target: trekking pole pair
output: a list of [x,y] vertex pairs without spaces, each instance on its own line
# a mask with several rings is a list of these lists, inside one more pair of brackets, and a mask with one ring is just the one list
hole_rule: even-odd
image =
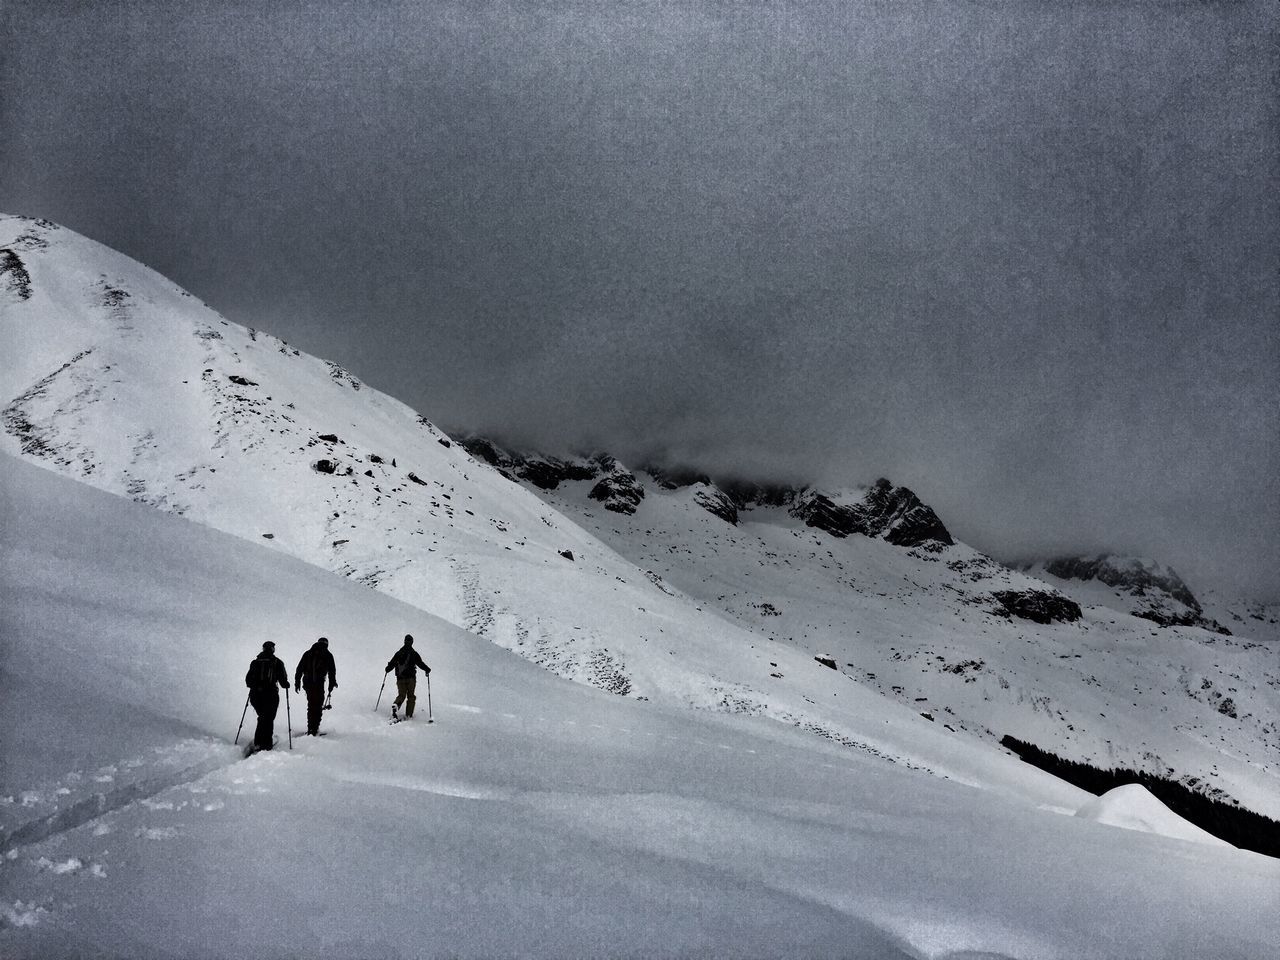
[[[238,745],[238,739],[243,727],[244,721],[247,714],[247,709],[250,702],[250,695],[247,695],[245,705],[242,714],[242,718],[232,745]],[[286,687],[286,707],[287,723],[289,735],[289,748],[292,749],[292,742],[291,719],[288,692]]]
[[[433,723],[432,710],[430,673],[426,677],[427,682],[428,700],[428,723]],[[384,677],[375,706],[375,712],[377,712],[382,694],[386,683],[386,673]]]

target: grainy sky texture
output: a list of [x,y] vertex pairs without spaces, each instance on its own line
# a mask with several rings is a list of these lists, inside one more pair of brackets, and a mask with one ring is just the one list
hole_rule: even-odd
[[556,449],[600,443],[633,462],[657,456],[758,476],[856,484],[883,474],[920,492],[960,537],[1004,557],[1105,548],[1169,562],[1192,582],[1280,594],[1280,66],[1276,3],[1046,2],[509,2],[18,2],[0,4],[0,210],[49,217],[124,251],[184,285],[226,315],[338,362],[447,427],[485,430]]

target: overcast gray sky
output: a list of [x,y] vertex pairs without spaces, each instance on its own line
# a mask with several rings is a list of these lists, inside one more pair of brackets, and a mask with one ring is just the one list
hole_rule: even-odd
[[1275,2],[698,2],[58,2],[0,4],[0,210],[50,217],[134,256],[188,288],[226,315],[341,363],[446,427],[485,430],[555,448],[598,443],[633,461],[663,455],[710,469],[840,484],[889,477],[918,491],[962,538],[1002,556],[1109,548],[1170,562],[1195,585],[1237,585],[1280,598],[1280,65]]

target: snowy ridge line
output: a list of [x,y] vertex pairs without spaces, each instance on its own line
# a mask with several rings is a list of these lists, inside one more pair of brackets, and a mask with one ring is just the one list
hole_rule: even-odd
[[77,801],[69,806],[27,822],[5,834],[0,835],[0,851],[7,852],[36,843],[83,825],[96,818],[157,794],[170,788],[192,782],[215,771],[228,767],[241,759],[237,752],[230,757],[214,757],[163,775],[140,780],[109,791],[96,793]]

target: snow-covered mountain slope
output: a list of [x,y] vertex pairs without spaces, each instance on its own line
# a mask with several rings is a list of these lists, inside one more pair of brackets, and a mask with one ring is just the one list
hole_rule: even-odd
[[[1179,778],[1273,816],[1280,816],[1280,716],[1274,695],[1280,687],[1280,647],[1196,628],[1155,626],[1150,620],[1121,613],[1072,581],[1033,579],[960,544],[923,537],[904,547],[881,535],[847,536],[797,509],[805,491],[727,492],[691,471],[629,473],[609,457],[613,477],[624,471],[637,495],[624,511],[599,500],[591,458],[532,457],[505,450],[492,441],[464,440],[470,447],[663,582],[732,618],[744,628],[826,661],[835,670],[928,716],[940,726],[996,740],[1007,734],[1070,758]],[[829,501],[859,505],[891,488],[883,482],[871,488],[831,495]],[[534,483],[523,465],[532,459],[559,465],[554,486],[542,470]]]
[[753,632],[668,585],[453,443],[415,412],[325,362],[303,354],[268,335],[229,323],[156,273],[69,230],[12,217],[1,222],[0,247],[20,258],[26,282],[0,306],[7,365],[0,380],[4,448],[79,480],[261,544],[376,588],[515,651],[560,674],[620,695],[770,717],[858,751],[968,782],[1023,789],[1020,762],[1001,752],[956,752],[955,733],[921,719],[915,710],[895,706],[895,721],[868,726],[863,718],[880,707],[875,691],[824,668],[803,652]]
[[[0,956],[17,959],[59,957],[223,957],[775,956],[895,958],[1265,958],[1280,934],[1273,896],[1280,883],[1278,861],[1236,850],[1102,825],[1088,818],[1141,815],[1142,828],[1185,829],[1148,805],[1110,803],[1094,814],[1088,796],[1022,764],[1020,789],[975,788],[908,769],[762,718],[638,701],[566,681],[414,607],[261,545],[216,532],[0,455],[0,639],[4,653],[6,763],[0,767]],[[244,699],[243,668],[268,636],[289,668],[318,633],[330,636],[340,679],[322,737],[243,760],[229,743]],[[408,630],[433,668],[433,718],[390,726],[373,709],[385,660]],[[860,724],[899,727],[904,741],[931,733],[927,722],[904,723],[894,703],[871,697]],[[990,754],[984,743],[955,737],[954,752]]]
[[[544,458],[542,471],[514,483],[399,402],[264,333],[230,323],[154,272],[69,230],[21,218],[0,219],[1,448],[92,485],[244,538],[379,590],[515,651],[563,676],[624,696],[771,718],[872,756],[1020,795],[1026,784],[1020,763],[988,742],[1006,733],[1073,757],[1196,778],[1264,813],[1279,814],[1275,650],[1095,610],[1084,615],[1052,588],[951,541],[940,519],[908,491],[888,484],[841,492],[719,489],[709,484],[649,483],[610,459],[548,490],[553,474],[576,464]],[[980,751],[956,749],[975,740],[988,740]]]

